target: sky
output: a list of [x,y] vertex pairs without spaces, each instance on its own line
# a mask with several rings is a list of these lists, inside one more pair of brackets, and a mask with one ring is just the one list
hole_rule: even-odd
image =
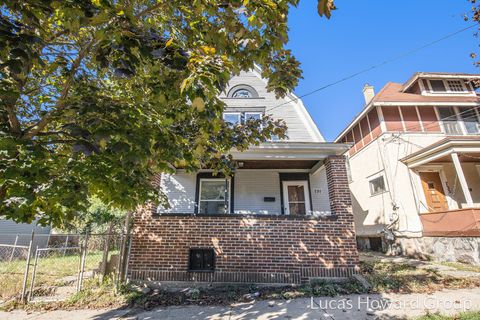
[[[334,11],[330,20],[318,16],[316,9],[317,0],[301,0],[299,6],[292,9],[289,15],[289,40],[288,47],[301,63],[303,78],[295,90],[295,94],[303,95],[330,83],[424,45],[473,24],[463,20],[463,15],[471,9],[468,0],[406,0],[400,1],[370,0],[366,1],[340,0],[335,1],[338,10]],[[327,141],[332,141],[351,121],[364,105],[362,90],[366,83],[373,85],[377,93],[388,81],[404,83],[414,72],[457,72],[480,73],[480,69],[474,66],[470,53],[479,51],[480,39],[474,37],[475,27],[413,54],[301,99],[305,105]]]

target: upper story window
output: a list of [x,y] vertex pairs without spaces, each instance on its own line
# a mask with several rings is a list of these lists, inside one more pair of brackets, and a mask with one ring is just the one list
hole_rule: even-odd
[[425,90],[429,93],[448,93],[452,94],[459,93],[466,93],[470,92],[468,87],[463,80],[451,79],[453,80],[431,79],[429,80],[424,80]]
[[253,98],[257,98],[259,97],[257,91],[252,87],[248,85],[242,84],[241,85],[237,85],[231,88],[228,93],[227,96],[228,98],[245,99]]
[[245,112],[245,121],[252,120],[261,120],[262,118],[262,113],[258,112]]
[[441,120],[442,120],[445,132],[445,133],[453,135],[461,135],[462,133],[459,121],[457,117],[456,112],[454,107],[438,107],[438,112]]
[[446,134],[452,135],[475,134],[480,134],[480,114],[478,108],[474,107],[452,107],[437,107],[438,113],[443,124],[444,129]]
[[245,89],[240,89],[236,91],[232,94],[233,99],[234,98],[252,98],[252,94],[249,90]]
[[444,83],[443,80],[430,80],[430,86],[433,92],[446,92],[446,88]]
[[464,125],[467,134],[476,134],[480,133],[480,114],[477,114],[478,110],[478,107],[477,109],[469,107],[459,107],[458,110]]
[[450,91],[457,92],[465,92],[466,90],[464,87],[463,82],[459,80],[448,80],[447,83],[450,90]]
[[239,112],[225,112],[224,111],[223,116],[224,121],[232,125],[235,125],[245,123],[250,120],[261,120],[263,115],[261,112],[243,112],[245,113]]
[[223,120],[228,123],[232,125],[234,125],[241,124],[242,120],[242,114],[240,113],[227,112],[223,113]]

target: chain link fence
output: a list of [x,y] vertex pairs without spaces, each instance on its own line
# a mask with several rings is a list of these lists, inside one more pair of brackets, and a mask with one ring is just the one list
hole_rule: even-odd
[[58,301],[63,300],[80,291],[85,280],[92,279],[98,279],[102,280],[106,277],[111,277],[117,284],[121,279],[120,271],[124,269],[126,258],[123,252],[127,251],[128,239],[122,234],[108,233],[110,234],[32,234],[28,235],[24,234],[13,235],[16,240],[7,244],[0,243],[0,303],[15,299],[26,301]]

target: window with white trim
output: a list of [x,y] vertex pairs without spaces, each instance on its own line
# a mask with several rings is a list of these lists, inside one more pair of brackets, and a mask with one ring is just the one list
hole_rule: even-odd
[[440,119],[443,123],[444,129],[445,129],[445,133],[451,135],[460,135],[462,134],[462,130],[454,107],[447,106],[443,106],[441,107],[437,107],[438,112],[440,117]]
[[233,113],[225,112],[227,113],[223,113],[223,120],[228,123],[232,125],[242,124],[241,123],[241,113]]
[[465,92],[466,90],[464,86],[463,85],[463,81],[459,80],[447,80],[447,83],[450,91],[457,92]]
[[478,110],[479,112],[478,107],[459,107],[458,109],[465,128],[467,134],[479,134],[480,132],[480,124]]
[[444,83],[443,80],[429,80],[430,86],[432,91],[435,92],[446,92],[446,88]]
[[371,194],[373,196],[387,191],[385,182],[383,174],[379,175],[378,175],[369,181],[369,185]]
[[252,98],[253,95],[252,94],[249,90],[245,89],[238,89],[232,94],[232,98]]
[[199,194],[199,213],[208,214],[224,214],[229,212],[230,202],[230,180],[222,178],[213,178],[209,179],[200,179]]
[[470,91],[468,87],[463,80],[459,79],[444,80],[442,79],[430,79],[424,81],[426,91],[432,93],[447,93],[451,94],[462,93],[467,93]]
[[259,98],[258,92],[251,86],[246,84],[240,84],[233,87],[228,91],[227,96],[228,98],[239,99],[244,99]]
[[245,112],[245,121],[252,120],[261,120],[262,118],[262,113],[258,112]]

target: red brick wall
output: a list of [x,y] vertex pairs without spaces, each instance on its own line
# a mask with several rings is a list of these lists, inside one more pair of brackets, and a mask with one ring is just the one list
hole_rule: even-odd
[[[326,162],[327,178],[333,216],[321,218],[284,216],[202,215],[152,215],[152,208],[144,207],[136,212],[129,264],[129,275],[132,280],[171,281],[244,282],[277,283],[299,283],[313,277],[345,277],[355,272],[358,264],[350,196],[345,165],[345,157],[330,157]],[[214,248],[216,255],[215,271],[210,273],[188,272],[189,248],[206,248]]]

